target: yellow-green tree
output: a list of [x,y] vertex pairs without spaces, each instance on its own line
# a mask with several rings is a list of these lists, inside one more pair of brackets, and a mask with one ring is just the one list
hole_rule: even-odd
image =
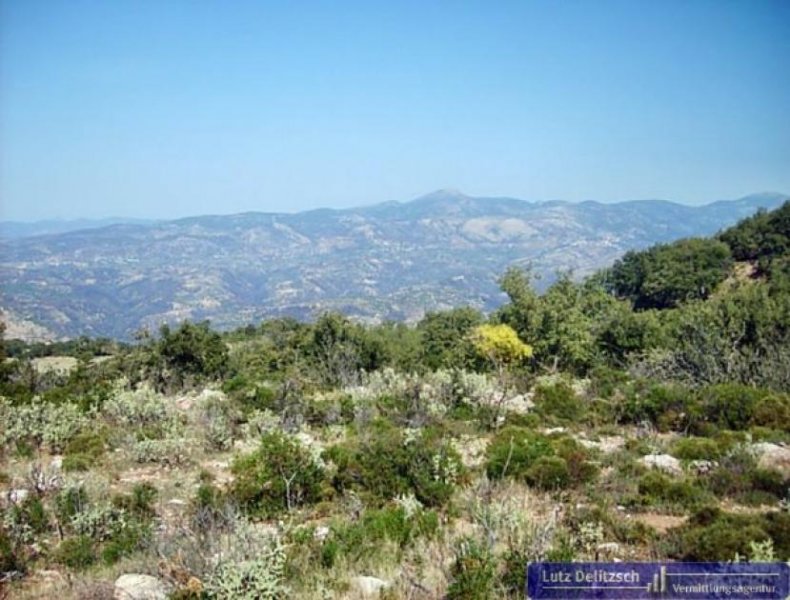
[[515,330],[505,323],[495,325],[480,325],[471,331],[471,341],[477,352],[489,361],[495,368],[498,376],[501,392],[500,397],[492,400],[488,422],[488,426],[494,426],[498,424],[501,411],[509,390],[509,372],[510,368],[521,363],[531,357],[533,353],[532,347],[521,340]]
[[505,324],[490,325],[486,324],[476,327],[472,332],[472,341],[477,352],[490,361],[499,371],[512,365],[517,364],[531,357],[533,353],[532,347],[521,340],[514,329]]

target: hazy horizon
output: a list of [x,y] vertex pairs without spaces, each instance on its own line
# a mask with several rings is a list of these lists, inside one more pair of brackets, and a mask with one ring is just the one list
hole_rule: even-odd
[[4,0],[0,5],[0,221],[121,217],[155,219],[252,211],[293,212],[327,207],[344,208],[413,199],[439,187],[455,187],[472,196],[505,196],[537,201],[662,199],[692,205],[737,198],[762,190],[790,191],[790,3],[776,0],[725,3],[712,0],[649,2],[645,1],[464,3],[452,6],[407,2],[384,4],[358,2],[286,4],[246,1],[225,5],[176,1],[164,3]]

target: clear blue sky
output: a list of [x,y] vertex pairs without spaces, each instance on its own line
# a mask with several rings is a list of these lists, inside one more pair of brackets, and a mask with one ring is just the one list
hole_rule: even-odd
[[755,191],[790,191],[790,3],[786,0],[632,0],[480,1],[248,2],[152,0],[0,0],[0,220],[118,216],[161,218],[252,210],[289,211],[325,206],[339,207],[409,199],[441,187],[456,187],[472,195],[504,195],[530,199],[604,200],[662,198],[691,203],[737,197]]

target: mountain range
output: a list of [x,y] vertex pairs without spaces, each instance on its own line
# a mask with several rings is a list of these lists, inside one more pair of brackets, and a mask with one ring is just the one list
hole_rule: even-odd
[[763,208],[776,208],[790,197],[772,193],[755,194],[739,199],[692,207],[659,199],[613,203],[530,202],[512,198],[476,198],[451,190],[441,190],[409,202],[391,202],[353,209],[322,209],[290,214],[252,212],[232,215],[191,217],[171,221],[53,224],[43,227],[0,224],[0,306],[8,337],[46,340],[88,335],[129,339],[141,328],[154,329],[163,322],[210,319],[215,327],[230,328],[281,315],[307,319],[325,310],[337,310],[362,321],[400,320],[415,321],[426,312],[467,304],[489,311],[504,301],[496,281],[509,265],[531,266],[541,288],[549,284],[558,270],[571,270],[579,278],[611,263],[626,251],[684,237],[709,235]]

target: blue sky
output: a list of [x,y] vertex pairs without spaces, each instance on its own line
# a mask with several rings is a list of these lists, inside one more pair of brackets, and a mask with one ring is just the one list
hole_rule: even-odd
[[662,198],[691,203],[738,197],[754,191],[790,191],[790,2],[765,0],[437,2],[417,1],[320,2],[0,0],[0,220],[119,216],[159,218],[252,210],[291,211],[324,206],[339,207],[409,199],[442,187],[456,187],[472,195],[504,195],[533,200],[613,200]]

